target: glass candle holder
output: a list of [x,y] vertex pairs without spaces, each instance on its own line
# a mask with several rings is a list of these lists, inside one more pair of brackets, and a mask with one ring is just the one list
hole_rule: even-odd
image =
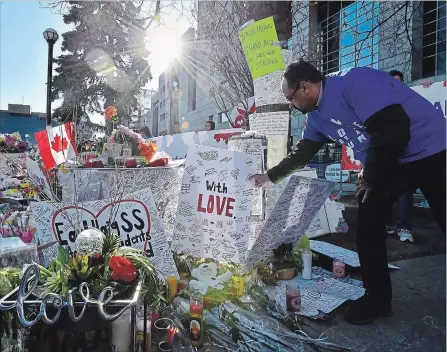
[[300,311],[301,307],[301,295],[299,290],[298,287],[294,287],[289,285],[286,285],[286,302],[287,310],[289,311],[296,312]]
[[[151,352],[151,322],[152,324],[151,317],[152,315],[151,310],[146,307],[146,320],[144,314],[144,306],[142,305],[138,307],[136,319],[136,338],[137,350],[140,352]],[[146,326],[146,344],[144,344],[145,333],[145,324]],[[146,346],[146,348],[143,347]]]
[[128,352],[131,341],[131,309],[128,309],[121,314],[117,319],[112,322],[112,350],[115,352]]
[[333,270],[332,270],[334,277],[340,278],[345,277],[346,273],[346,268],[344,260],[342,257],[336,257],[333,262]]
[[156,320],[154,324],[155,330],[155,334],[154,338],[157,344],[158,344],[158,348],[162,351],[172,351],[172,343],[170,343],[170,333],[174,327],[174,323],[171,319],[167,318],[161,318]]
[[199,315],[203,315],[203,297],[200,293],[196,292],[193,292],[190,298],[190,313],[193,314]]

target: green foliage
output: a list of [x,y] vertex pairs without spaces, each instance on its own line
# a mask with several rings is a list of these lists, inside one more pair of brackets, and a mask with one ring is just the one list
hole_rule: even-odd
[[310,241],[307,235],[305,233],[300,239],[300,240],[298,244],[298,248],[302,250],[306,249],[310,249]]
[[137,96],[151,77],[149,67],[146,59],[149,54],[145,47],[146,27],[147,14],[143,14],[141,6],[137,6],[131,1],[70,1],[67,6],[68,10],[63,17],[65,23],[74,26],[74,29],[62,34],[62,48],[63,54],[54,60],[56,64],[52,96],[53,101],[63,99],[62,105],[54,111],[54,117],[62,121],[72,120],[74,116],[78,117],[93,112],[102,113],[107,106],[115,105],[118,110],[118,117],[128,117],[137,107],[138,103]]

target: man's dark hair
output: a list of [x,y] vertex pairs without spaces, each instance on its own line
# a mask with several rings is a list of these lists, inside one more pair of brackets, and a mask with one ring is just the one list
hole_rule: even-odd
[[403,73],[397,70],[393,70],[389,72],[390,75],[394,77],[395,76],[399,76],[402,82],[403,80],[404,82],[404,77]]
[[289,88],[294,89],[298,87],[301,82],[307,82],[316,83],[320,82],[323,78],[322,73],[310,63],[301,59],[298,61],[296,61],[289,64],[284,71],[283,76],[286,80]]
[[210,120],[206,122],[205,125],[209,123],[211,126],[211,130],[215,130],[215,122],[211,120]]

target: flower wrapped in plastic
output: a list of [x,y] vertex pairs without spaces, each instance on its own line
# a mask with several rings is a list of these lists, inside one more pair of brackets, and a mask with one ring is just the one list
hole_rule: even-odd
[[118,115],[116,107],[112,106],[110,106],[105,109],[105,116],[106,120],[110,121],[114,123],[118,122]]
[[157,146],[154,142],[150,141],[146,141],[148,142],[140,142],[139,145],[140,155],[144,157],[147,162],[150,163],[155,155],[155,154],[157,150]]

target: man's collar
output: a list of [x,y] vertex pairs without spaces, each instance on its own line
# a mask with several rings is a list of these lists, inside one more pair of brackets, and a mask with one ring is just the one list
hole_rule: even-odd
[[323,94],[323,87],[324,89],[323,81],[320,82],[320,87],[319,96],[317,102],[317,109],[320,105]]

